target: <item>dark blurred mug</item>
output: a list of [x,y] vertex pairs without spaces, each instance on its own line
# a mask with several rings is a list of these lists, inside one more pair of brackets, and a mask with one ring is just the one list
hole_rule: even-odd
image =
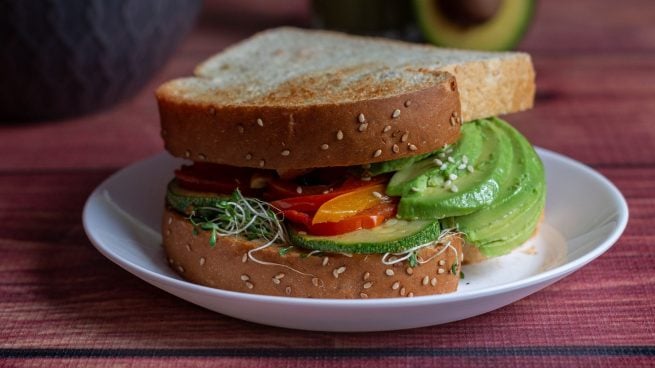
[[0,0],[0,121],[12,121],[54,119],[83,114],[109,106],[135,94],[167,60],[176,46],[192,27],[201,5],[200,0]]

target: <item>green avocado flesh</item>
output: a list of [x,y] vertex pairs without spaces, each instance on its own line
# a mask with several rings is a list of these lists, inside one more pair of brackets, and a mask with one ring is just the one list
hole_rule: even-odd
[[500,1],[498,8],[485,19],[467,24],[457,20],[447,13],[440,3],[446,1],[432,0],[414,0],[415,11],[418,23],[426,39],[435,44],[441,46],[467,49],[508,51],[518,44],[528,27],[534,13],[535,0],[508,0]]
[[289,232],[291,244],[304,248],[329,252],[366,253],[373,253],[402,252],[422,244],[429,243],[438,239],[440,232],[440,226],[438,221],[406,221],[394,219],[372,229],[363,229],[341,235],[329,236],[319,236],[302,233],[291,228]]
[[[476,245],[485,256],[495,256],[507,253],[530,238],[535,230],[543,211],[545,200],[545,179],[542,163],[530,143],[517,131],[504,121],[496,118],[490,118],[467,123],[462,128],[462,135],[458,143],[448,149],[442,150],[395,173],[387,187],[387,194],[401,196],[398,211],[398,218],[423,220],[441,219],[443,227],[454,227],[465,235],[467,242]],[[445,184],[451,173],[457,176],[450,186]],[[449,167],[438,166],[440,162],[434,163],[437,157]],[[467,158],[466,169],[463,164],[463,157]],[[455,192],[452,185],[458,187]]]
[[[477,245],[483,254],[491,256],[507,253],[528,239],[534,231],[543,210],[545,197],[545,181],[542,163],[531,145],[523,136],[510,126],[499,121],[499,125],[510,138],[511,142],[511,148],[514,152],[512,167],[501,187],[498,197],[492,204],[472,214],[455,218],[455,223],[459,231],[463,232],[469,242]],[[514,233],[515,238],[507,238]],[[526,236],[518,236],[525,232]]]
[[[462,126],[462,136],[451,152],[441,155],[442,166],[435,162],[430,157],[394,174],[387,190],[388,195],[401,195],[398,210],[398,217],[405,219],[441,219],[447,217],[470,214],[492,203],[497,197],[501,189],[500,185],[505,179],[511,167],[513,151],[508,137],[498,125],[491,120],[478,120]],[[451,180],[452,185],[446,184],[451,174],[457,175],[457,180]],[[469,172],[468,166],[473,167],[473,172]]]

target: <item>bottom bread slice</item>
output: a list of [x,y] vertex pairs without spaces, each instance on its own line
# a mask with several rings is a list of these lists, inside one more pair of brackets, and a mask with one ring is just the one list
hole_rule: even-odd
[[[194,226],[183,216],[168,208],[164,212],[162,227],[163,231],[163,243],[170,266],[185,279],[198,284],[220,289],[257,294],[298,297],[350,299],[404,297],[449,293],[457,290],[463,256],[461,238],[455,235],[445,238],[437,245],[423,248],[417,253],[418,264],[411,268],[409,259],[390,265],[383,263],[383,254],[310,253],[305,250],[293,247],[289,249],[273,246],[249,254],[250,251],[262,245],[261,241],[250,241],[240,237],[219,237],[213,247],[209,244],[209,231],[194,231]],[[388,256],[385,260],[390,261],[393,256]]]

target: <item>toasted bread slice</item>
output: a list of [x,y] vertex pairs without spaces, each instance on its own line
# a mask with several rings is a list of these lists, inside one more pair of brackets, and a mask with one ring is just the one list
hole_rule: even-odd
[[261,33],[214,56],[196,68],[196,77],[173,80],[161,86],[157,92],[164,140],[167,149],[174,155],[193,159],[239,166],[279,169],[298,169],[332,166],[346,166],[391,160],[432,151],[457,139],[462,121],[521,110],[531,107],[534,94],[534,73],[529,55],[520,53],[495,53],[448,50],[387,40],[349,36],[331,32],[280,28]]

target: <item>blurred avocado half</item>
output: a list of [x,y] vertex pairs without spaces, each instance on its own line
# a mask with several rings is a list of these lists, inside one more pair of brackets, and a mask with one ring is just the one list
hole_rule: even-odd
[[485,50],[508,50],[513,48],[520,42],[530,23],[534,13],[535,0],[414,0],[417,21],[426,39],[436,45],[446,47]]

